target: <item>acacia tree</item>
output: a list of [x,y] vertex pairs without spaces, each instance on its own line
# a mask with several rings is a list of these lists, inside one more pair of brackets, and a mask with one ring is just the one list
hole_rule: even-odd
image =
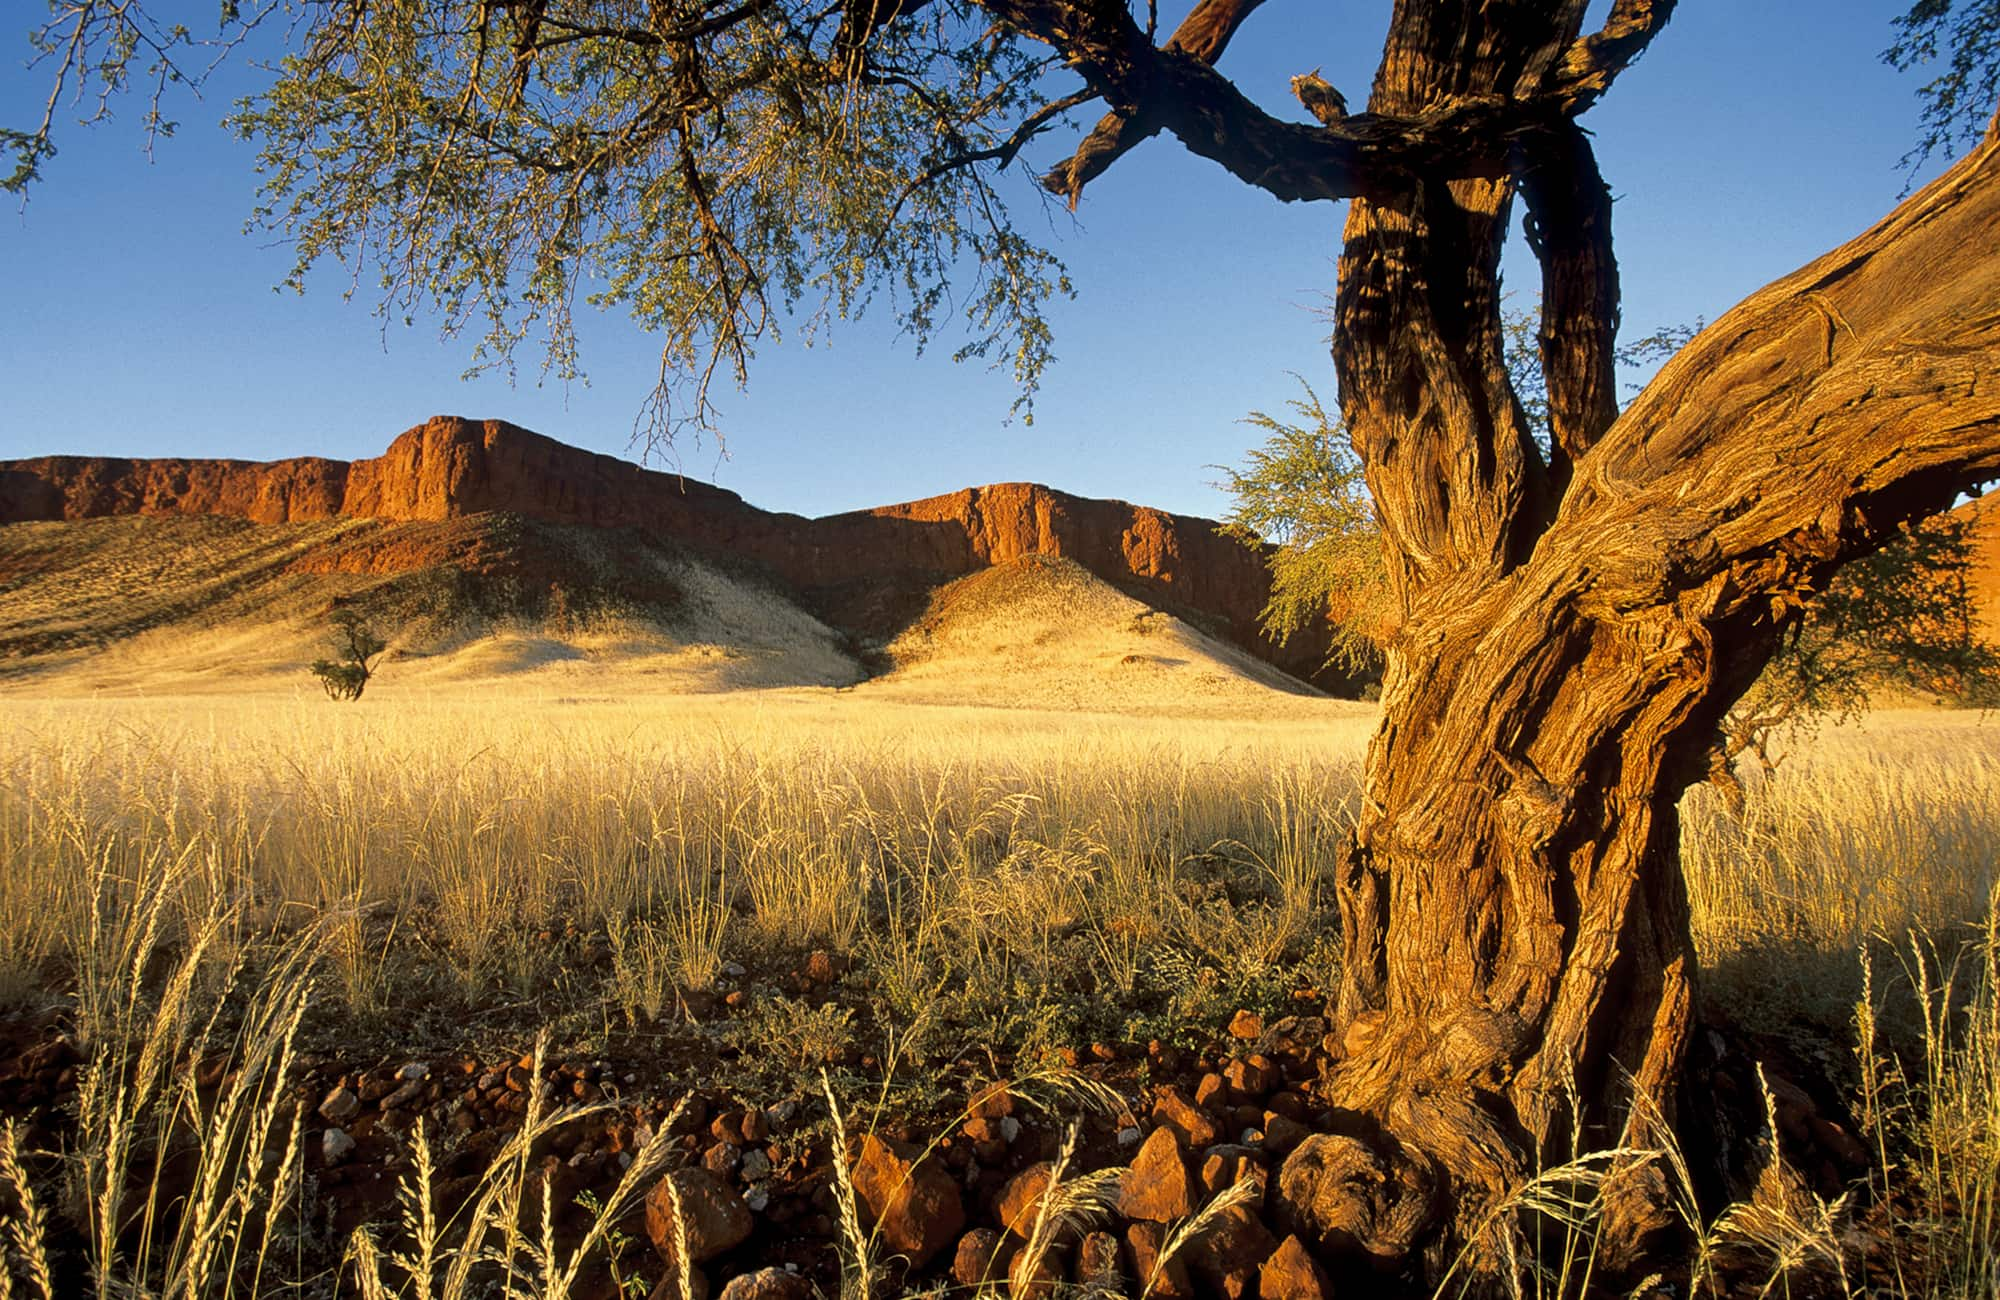
[[[1620,414],[1612,365],[1620,296],[1610,197],[1580,120],[1665,27],[1676,0],[1615,0],[1601,28],[1585,33],[1586,0],[1393,0],[1382,59],[1363,112],[1311,76],[1298,80],[1300,121],[1255,106],[1212,66],[1261,0],[1203,0],[1162,40],[1151,3],[1073,0],[294,0],[287,61],[239,122],[263,141],[270,223],[296,240],[302,268],[330,255],[375,266],[389,306],[429,299],[455,326],[483,322],[491,360],[543,329],[559,370],[573,365],[568,313],[583,286],[663,333],[665,367],[694,381],[675,418],[700,418],[707,377],[742,369],[790,310],[815,323],[883,301],[922,339],[936,326],[953,272],[972,266],[967,353],[1000,352],[1030,389],[1049,352],[1041,303],[1067,288],[1055,261],[1011,225],[996,178],[1071,110],[1094,104],[1102,116],[1041,184],[1070,203],[1131,148],[1160,133],[1279,200],[1348,203],[1334,308],[1339,401],[1379,516],[1394,629],[1359,821],[1335,872],[1344,948],[1330,1096],[1351,1120],[1349,1176],[1324,1180],[1299,1210],[1320,1241],[1381,1257],[1440,1250],[1574,1124],[1587,1140],[1650,1142],[1671,1125],[1695,989],[1675,804],[1705,766],[1714,727],[1835,570],[2000,470],[2000,144],[1992,137],[1858,238],[1752,296],[1704,331]],[[1541,269],[1541,360],[1553,443],[1539,448],[1507,373],[1498,273],[1501,244],[1518,201]],[[156,58],[171,77],[177,33],[143,26],[140,4],[57,0],[41,40],[60,76]],[[24,184],[47,155],[47,125],[11,134]],[[229,3],[226,21],[254,24],[265,12]],[[1920,0],[1912,27],[1952,5]]]

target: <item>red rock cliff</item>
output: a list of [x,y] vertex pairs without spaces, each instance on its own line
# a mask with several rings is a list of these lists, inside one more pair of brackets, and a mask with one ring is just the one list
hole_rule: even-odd
[[382,456],[348,463],[309,458],[268,462],[51,457],[0,463],[0,523],[129,514],[218,513],[270,524],[347,517],[438,521],[497,509],[552,522],[634,528],[754,562],[793,588],[828,621],[877,633],[938,582],[1027,555],[1062,556],[1175,612],[1192,615],[1262,656],[1305,676],[1317,669],[1325,646],[1295,644],[1282,653],[1262,638],[1256,620],[1269,593],[1263,562],[1240,544],[1216,535],[1214,522],[1106,500],[1079,498],[1035,484],[999,484],[898,505],[813,519],[762,511],[725,490],[573,447],[502,422],[438,417],[399,436]]

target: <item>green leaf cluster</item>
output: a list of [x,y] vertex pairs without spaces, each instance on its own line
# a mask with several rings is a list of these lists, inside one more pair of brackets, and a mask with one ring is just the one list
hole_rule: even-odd
[[1267,433],[1265,443],[1247,452],[1243,468],[1221,467],[1223,486],[1234,498],[1222,530],[1265,554],[1272,576],[1271,594],[1260,618],[1265,631],[1281,645],[1307,627],[1326,624],[1332,636],[1328,665],[1359,673],[1378,668],[1390,601],[1376,515],[1359,460],[1336,413],[1329,412],[1308,382],[1298,379],[1302,395],[1289,401],[1285,418],[1253,411],[1244,422]]
[[292,241],[294,288],[328,260],[375,280],[386,314],[439,313],[448,334],[476,333],[473,370],[512,369],[521,344],[541,340],[544,377],[581,375],[574,316],[578,302],[624,312],[661,341],[661,368],[649,433],[711,424],[714,381],[744,382],[756,350],[794,328],[810,343],[826,325],[884,306],[921,349],[955,313],[965,333],[957,355],[1011,368],[1025,412],[1053,349],[1045,305],[1071,288],[1058,260],[1018,230],[992,179],[1018,148],[1010,126],[1038,107],[1048,62],[958,0],[869,33],[865,60],[856,56],[850,7],[779,0],[699,0],[643,5],[627,0],[548,0],[499,6],[479,0],[376,0],[366,6],[307,6],[308,23],[267,91],[242,103],[232,123],[259,146],[264,198],[254,221]]

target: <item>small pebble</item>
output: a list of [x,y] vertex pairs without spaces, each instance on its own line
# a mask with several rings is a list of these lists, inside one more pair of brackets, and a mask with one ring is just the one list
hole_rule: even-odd
[[720,974],[729,978],[737,978],[743,976],[747,970],[740,964],[732,960],[723,964],[720,969]]
[[420,1062],[411,1062],[402,1066],[397,1072],[396,1078],[406,1081],[422,1080],[429,1076],[429,1068],[427,1064]]
[[1002,1118],[999,1122],[1000,1139],[1009,1144],[1015,1143],[1021,1135],[1022,1127],[1019,1120],[1010,1115]]
[[1142,1137],[1141,1130],[1135,1126],[1127,1126],[1119,1130],[1116,1136],[1116,1145],[1121,1148],[1128,1148],[1138,1145]]
[[322,1149],[324,1164],[329,1167],[337,1165],[351,1156],[357,1148],[357,1142],[341,1128],[333,1127],[325,1131],[322,1141]]
[[744,1203],[751,1211],[761,1213],[769,1204],[770,1196],[768,1191],[762,1184],[750,1188],[744,1197]]
[[740,1169],[742,1176],[746,1182],[759,1182],[770,1175],[772,1168],[769,1158],[763,1151],[752,1149],[743,1156]]

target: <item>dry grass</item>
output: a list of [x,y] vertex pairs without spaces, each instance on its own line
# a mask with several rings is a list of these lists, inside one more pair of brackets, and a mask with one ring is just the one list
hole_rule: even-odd
[[[730,962],[823,947],[854,957],[868,980],[873,1024],[926,1033],[1021,1047],[1210,1029],[1236,1005],[1275,1004],[1325,966],[1324,848],[1353,810],[1367,710],[1288,696],[1234,721],[902,705],[857,690],[597,701],[486,694],[423,696],[413,689],[338,708],[314,697],[11,701],[0,721],[0,992],[14,1002],[70,997],[80,1032],[103,1050],[86,1082],[69,1201],[99,1225],[157,1216],[149,1289],[224,1295],[217,1258],[258,1261],[292,1226],[288,1165],[246,1173],[239,1152],[265,1139],[286,1150],[294,1117],[273,1109],[310,988],[302,951],[319,957],[319,1006],[351,1022],[433,1002],[448,1008],[564,996],[644,1025]],[[1703,790],[1689,796],[1684,833],[1696,927],[1711,994],[1746,1017],[1826,1034],[1858,1003],[1869,1009],[1859,1075],[1871,1136],[1916,1207],[1897,1226],[1912,1262],[1900,1295],[1993,1299],[2000,1112],[1994,933],[1961,956],[1966,921],[1987,917],[2000,853],[2000,729],[1973,715],[1907,714],[1824,735],[1751,788],[1740,816]],[[1795,1271],[1829,1240],[1847,1250],[1848,1205],[1779,1201],[1722,1221]],[[106,1175],[165,1149],[194,1150],[201,1177],[176,1208],[132,1204]],[[4,1230],[29,1291],[51,1196],[35,1198],[9,1135],[0,1132],[0,1174],[23,1209]],[[357,1241],[351,1263],[403,1286],[461,1247],[417,1202],[405,1235],[432,1245],[399,1262]],[[260,1061],[225,1114],[173,1102],[222,1040],[238,1059]],[[529,1294],[562,1294],[579,1258],[532,1234],[477,1247],[510,1254]],[[777,1019],[759,1026],[783,1069],[825,1057],[854,1026],[798,1004],[800,1052],[787,1056]],[[1865,984],[1854,954],[1886,937],[1905,954],[1894,990]],[[568,967],[594,934],[610,956],[585,984]],[[1589,1242],[1589,1180],[1570,1178],[1577,1239]],[[136,1259],[98,1256],[95,1275],[122,1287]],[[144,1131],[160,1115],[200,1130]],[[190,1010],[228,1004],[227,1024]]]

